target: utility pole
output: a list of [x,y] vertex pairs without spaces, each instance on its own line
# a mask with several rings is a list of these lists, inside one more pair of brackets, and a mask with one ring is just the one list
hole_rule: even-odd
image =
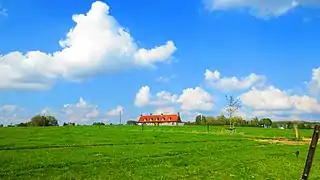
[[119,113],[119,117],[120,123],[121,126],[121,117],[122,111],[120,109]]
[[304,171],[302,175],[302,176],[301,180],[308,180],[309,174],[311,169],[314,156],[314,154],[315,154],[318,141],[320,132],[320,125],[315,125],[313,134],[311,142],[309,148],[309,150],[305,166]]

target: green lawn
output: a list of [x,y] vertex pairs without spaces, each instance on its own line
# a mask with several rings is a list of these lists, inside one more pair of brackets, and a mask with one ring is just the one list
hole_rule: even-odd
[[[248,140],[254,137],[264,137],[268,138],[279,137],[294,138],[294,130],[251,128],[239,127],[236,134],[231,135],[221,127],[211,127],[208,134],[206,126],[160,127],[146,127],[142,131],[140,126],[77,126],[75,127],[54,127],[0,128],[0,179],[125,179],[220,179],[224,180],[233,179],[237,180],[244,179],[291,179],[299,179],[303,170],[308,149],[308,145],[295,145],[273,144]],[[317,151],[309,179],[320,179],[320,152]],[[301,130],[300,134],[305,137],[311,137],[313,130]],[[293,154],[300,149],[300,155],[298,158]]]

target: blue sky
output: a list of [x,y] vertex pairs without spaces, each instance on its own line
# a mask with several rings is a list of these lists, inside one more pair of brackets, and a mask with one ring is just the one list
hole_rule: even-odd
[[181,112],[185,121],[192,121],[198,112],[211,116],[221,114],[225,103],[224,94],[233,95],[241,98],[243,106],[237,115],[249,119],[253,117],[270,117],[275,120],[290,119],[318,120],[320,116],[320,49],[320,10],[318,1],[308,0],[248,1],[197,0],[191,1],[137,1],[123,0],[93,1],[85,0],[75,3],[70,1],[12,0],[0,0],[0,103],[0,125],[25,121],[35,114],[44,113],[56,115],[61,122],[68,121],[85,124],[95,121],[118,122],[118,114],[122,109],[124,119],[134,119],[142,113],[172,113]]

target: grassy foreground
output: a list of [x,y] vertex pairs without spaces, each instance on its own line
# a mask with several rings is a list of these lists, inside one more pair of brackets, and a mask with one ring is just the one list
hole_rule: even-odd
[[[209,134],[206,127],[195,126],[173,127],[145,127],[143,132],[139,126],[77,126],[75,127],[38,127],[16,128],[0,128],[0,179],[122,179],[126,180],[133,179],[217,179],[226,180],[233,179],[237,180],[244,179],[269,179],[290,180],[299,179],[303,170],[308,149],[308,145],[296,145],[274,144],[249,140],[255,137],[264,137],[268,138],[279,137],[294,138],[293,130],[268,129],[256,128],[237,128],[237,134],[231,135],[221,127],[210,127]],[[320,179],[320,153],[318,148],[310,176],[310,180]],[[300,130],[301,135],[305,137],[311,137],[313,130]],[[298,158],[293,154],[299,149],[301,154]]]

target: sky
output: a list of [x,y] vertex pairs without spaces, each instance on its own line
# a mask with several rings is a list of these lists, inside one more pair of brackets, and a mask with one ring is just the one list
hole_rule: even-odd
[[297,120],[316,121],[320,119],[320,0],[228,0],[156,1],[108,0],[102,1],[84,0],[80,1],[0,0],[0,124],[14,124],[27,121],[33,116],[39,114],[54,115],[61,123],[70,121],[79,124],[91,124],[97,121],[109,123],[119,123],[120,112],[124,121],[137,119],[141,114],[158,113],[180,113],[183,121],[193,121],[198,114],[217,116],[225,113],[224,108],[226,104],[225,95],[231,95],[241,100],[242,106],[235,114],[246,119],[268,117],[275,121],[282,120]]

